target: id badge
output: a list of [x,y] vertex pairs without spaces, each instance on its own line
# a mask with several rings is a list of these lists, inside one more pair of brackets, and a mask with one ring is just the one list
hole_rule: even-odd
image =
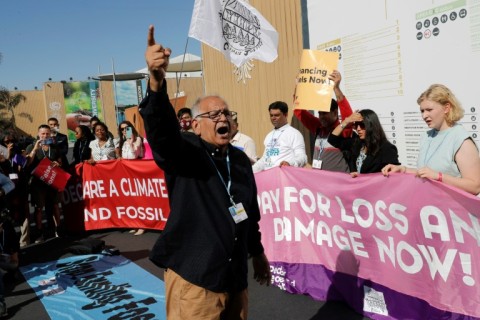
[[10,173],[9,175],[9,179],[12,180],[18,179],[18,174],[14,173]]
[[234,206],[229,207],[229,211],[232,217],[237,224],[247,219],[248,217],[246,212],[244,208],[242,203],[239,203]]
[[312,164],[312,168],[317,169],[321,169],[322,165],[322,160],[314,159]]
[[271,167],[271,158],[269,157],[267,157],[265,161],[265,165],[267,168]]

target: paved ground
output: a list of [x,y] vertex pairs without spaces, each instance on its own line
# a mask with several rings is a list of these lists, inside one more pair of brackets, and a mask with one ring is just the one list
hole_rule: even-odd
[[[354,312],[347,306],[341,303],[326,303],[314,300],[306,296],[288,294],[275,287],[260,286],[252,279],[249,288],[250,302],[249,319],[256,320],[321,320],[353,320],[368,319]],[[109,230],[100,232],[90,233],[85,236],[104,240],[107,247],[115,247],[119,249],[121,255],[129,259],[156,276],[163,279],[163,272],[148,259],[149,250],[160,233],[150,231],[141,236],[134,236],[126,230]],[[7,319],[43,320],[49,318],[44,308],[21,274],[17,274],[16,279],[10,279],[7,283],[7,289],[8,295],[6,300],[9,310],[9,315]],[[79,239],[67,238],[54,238],[43,243],[29,246],[22,250],[20,259],[22,265],[39,262],[53,261],[64,255],[68,255],[69,248],[73,240]]]

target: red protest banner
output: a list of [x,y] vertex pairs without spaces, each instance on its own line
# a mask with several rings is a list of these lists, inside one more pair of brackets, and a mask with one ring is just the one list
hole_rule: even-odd
[[[70,234],[81,234],[85,232],[84,221],[84,207],[82,185],[82,181],[81,176],[76,173],[75,170],[71,170],[72,176],[69,180],[63,191],[62,202],[62,206],[64,219],[64,223],[66,231]],[[82,166],[81,164],[78,166]]]
[[57,190],[62,191],[65,187],[71,175],[59,167],[54,167],[51,160],[45,157],[40,162],[37,166],[32,173],[33,175],[41,180],[48,185],[56,189]]
[[131,228],[154,229],[163,230],[170,210],[164,174],[162,170],[157,166],[153,160],[108,160],[98,162],[94,165],[86,164],[78,171],[82,171],[85,230],[109,228]]

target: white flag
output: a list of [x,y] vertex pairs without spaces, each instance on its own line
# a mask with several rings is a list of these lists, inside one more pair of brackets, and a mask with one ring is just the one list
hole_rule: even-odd
[[191,23],[190,25],[189,36],[198,40],[218,50],[224,54],[226,58],[238,67],[248,60],[253,58],[267,62],[273,62],[277,57],[278,37],[278,33],[270,24],[256,9],[246,2],[239,0],[195,0]]

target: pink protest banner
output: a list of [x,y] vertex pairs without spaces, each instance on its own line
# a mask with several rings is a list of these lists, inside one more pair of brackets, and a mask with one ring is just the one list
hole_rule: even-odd
[[289,167],[283,167],[266,171],[256,174],[261,220],[262,241],[270,261],[274,284],[289,292],[307,294],[317,299],[341,299],[347,301],[354,309],[375,319],[430,319],[447,315],[449,319],[473,319],[480,316],[480,225],[479,221],[480,199],[435,181],[417,178],[408,174],[394,174],[387,178],[379,174],[366,174],[354,179],[347,174]]
[[84,212],[85,230],[109,228],[139,228],[163,230],[170,211],[164,173],[152,160],[109,160],[98,162],[94,165],[87,164],[77,167],[77,171],[82,171]]

